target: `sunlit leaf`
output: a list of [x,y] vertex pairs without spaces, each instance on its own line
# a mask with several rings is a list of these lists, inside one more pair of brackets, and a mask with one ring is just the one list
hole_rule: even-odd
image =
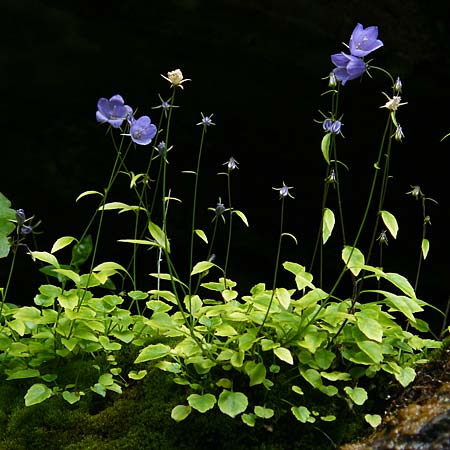
[[360,405],[364,404],[367,399],[368,399],[368,395],[366,390],[360,387],[357,387],[353,388],[349,386],[347,386],[343,389],[355,404]]
[[398,229],[399,229],[397,221],[393,214],[383,210],[384,211],[380,211],[381,216],[384,223],[387,228],[392,236],[395,238],[397,237]]
[[422,241],[421,247],[424,260],[425,258],[426,260],[429,251],[430,245],[429,240],[424,238]]
[[59,250],[69,245],[74,241],[77,241],[77,239],[71,236],[67,236],[57,239],[57,240],[53,245],[50,253],[54,253]]
[[213,408],[216,402],[216,397],[211,394],[206,394],[200,395],[195,393],[188,396],[187,399],[190,406],[200,412],[203,413]]
[[360,250],[355,247],[349,246],[344,246],[342,253],[342,259],[351,272],[356,276],[360,273],[362,266],[364,266],[364,256]]
[[219,397],[218,404],[220,411],[225,414],[233,418],[239,414],[245,411],[248,405],[248,399],[246,395],[240,392],[232,392],[227,390],[223,390]]
[[44,401],[52,396],[52,391],[45,384],[38,383],[31,386],[28,390],[24,398],[25,400],[25,405],[28,406],[34,405],[40,403]]
[[327,164],[330,164],[329,150],[331,138],[331,132],[327,132],[323,137],[321,143],[321,147],[322,153],[324,157]]
[[200,229],[196,229],[195,232],[205,243],[208,243],[208,240],[206,235],[204,231]]
[[322,236],[323,243],[325,244],[331,235],[335,224],[335,218],[334,214],[330,209],[326,208],[325,207],[323,214]]
[[376,414],[366,414],[364,417],[366,422],[374,428],[377,428],[381,423],[382,419],[380,415]]
[[188,417],[192,410],[191,406],[185,405],[177,405],[172,409],[171,414],[171,418],[177,422],[179,422],[183,420]]

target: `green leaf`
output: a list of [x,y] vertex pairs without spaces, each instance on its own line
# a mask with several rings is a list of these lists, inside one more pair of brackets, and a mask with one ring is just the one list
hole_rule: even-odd
[[282,347],[278,347],[273,349],[274,354],[281,360],[287,363],[292,365],[293,363],[293,358],[291,353],[289,349]]
[[248,228],[249,225],[248,221],[244,213],[238,210],[232,210],[232,213],[237,215]]
[[79,392],[75,392],[65,391],[62,393],[62,397],[70,404],[73,404],[79,401],[81,397],[81,393]]
[[208,243],[208,240],[206,235],[204,231],[200,229],[195,229],[197,230],[194,230],[197,235],[206,243]]
[[82,198],[89,195],[101,195],[99,196],[103,197],[103,194],[97,191],[91,190],[89,190],[82,193],[76,198],[76,202]]
[[197,394],[190,394],[187,399],[190,406],[200,412],[203,413],[213,408],[216,402],[215,396],[211,394],[205,394],[201,395]]
[[323,137],[321,143],[321,147],[322,153],[328,165],[330,164],[329,150],[331,138],[331,132],[327,132]]
[[325,207],[323,214],[322,236],[323,244],[325,244],[331,235],[335,224],[335,218],[334,214],[330,209],[326,208]]
[[55,256],[47,252],[35,251],[30,252],[31,257],[32,255],[33,260],[36,259],[47,263],[53,266],[54,267],[59,268],[59,264]]
[[344,390],[350,398],[355,404],[360,405],[364,404],[368,397],[367,391],[365,389],[358,387],[353,388],[349,386],[345,386]]
[[350,271],[356,276],[358,275],[361,270],[362,266],[364,266],[364,256],[360,250],[355,247],[349,246],[344,246],[342,253],[342,259]]
[[381,423],[382,419],[380,415],[376,414],[372,415],[373,414],[366,414],[364,417],[366,422],[374,428],[377,428]]
[[356,342],[359,348],[374,362],[378,364],[383,361],[384,357],[381,349],[381,345],[377,343],[372,341],[365,340],[363,341],[358,341]]
[[266,408],[261,406],[255,406],[254,409],[255,415],[258,417],[265,419],[269,419],[273,417],[274,415],[274,410],[270,408]]
[[24,398],[26,406],[31,406],[40,403],[44,401],[52,396],[52,390],[45,385],[40,383],[32,385],[28,390]]
[[311,415],[309,410],[306,407],[302,406],[297,407],[292,405],[291,410],[292,414],[294,415],[297,420],[303,423],[310,422],[314,422],[315,420]]
[[286,310],[288,309],[290,304],[291,296],[289,292],[286,288],[276,288],[275,293],[278,300],[281,306]]
[[169,241],[166,235],[159,226],[150,221],[149,221],[148,225],[148,229],[153,239],[157,242],[159,246],[167,251],[167,253],[170,253],[170,246]]
[[8,375],[7,380],[22,379],[38,377],[40,376],[40,374],[39,370],[33,369],[5,369],[5,374]]
[[250,381],[249,385],[252,386],[263,383],[265,379],[266,375],[266,369],[264,363],[257,363],[253,361],[248,361],[245,365],[245,371],[249,377]]
[[171,347],[160,343],[158,344],[153,344],[149,345],[143,349],[141,351],[139,355],[133,363],[139,363],[160,358],[165,356],[170,353]]
[[356,312],[355,315],[356,319],[356,323],[360,331],[370,339],[374,340],[378,342],[382,342],[383,332],[383,326],[376,320],[368,316],[362,312]]
[[242,414],[241,418],[243,422],[244,423],[249,426],[252,427],[254,427],[256,422],[256,418],[254,414]]
[[395,377],[400,384],[404,387],[406,387],[415,379],[416,373],[414,369],[410,367],[401,367],[399,372],[395,373]]
[[399,274],[395,273],[382,273],[381,276],[393,284],[397,287],[404,293],[415,300],[416,297],[414,289],[408,280],[403,276]]
[[194,266],[192,270],[191,275],[193,275],[204,272],[214,266],[217,267],[215,264],[209,261],[200,261]]
[[429,251],[430,245],[429,240],[424,238],[422,241],[421,247],[424,260],[425,258],[426,260]]
[[382,210],[380,213],[382,217],[382,219],[385,225],[389,231],[391,235],[395,238],[397,237],[398,229],[399,229],[397,221],[393,214],[392,214],[387,211]]
[[219,396],[218,405],[221,412],[233,418],[239,414],[245,411],[248,405],[248,399],[246,395],[240,392],[232,392],[227,390],[223,390]]
[[177,422],[179,422],[187,418],[191,412],[192,410],[190,406],[184,405],[177,405],[172,409],[171,414],[171,418]]
[[70,236],[66,236],[58,239],[57,240],[53,245],[51,251],[52,254],[61,249],[69,245],[74,241],[78,242],[76,238]]

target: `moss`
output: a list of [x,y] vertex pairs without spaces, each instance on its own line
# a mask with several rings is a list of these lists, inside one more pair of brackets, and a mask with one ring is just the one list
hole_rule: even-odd
[[[321,414],[335,413],[338,418],[336,422],[323,422],[319,420],[313,425],[299,423],[289,411],[290,405],[278,402],[277,411],[278,421],[258,421],[254,428],[248,427],[239,418],[233,419],[221,413],[217,407],[204,415],[194,411],[187,419],[179,423],[174,422],[169,415],[176,404],[186,403],[184,387],[174,384],[168,375],[158,369],[150,368],[146,378],[127,387],[121,396],[108,394],[105,399],[89,391],[78,404],[70,405],[60,397],[56,396],[40,404],[29,407],[24,406],[23,397],[27,384],[18,382],[4,382],[0,388],[0,422],[4,431],[3,436],[0,440],[0,450],[20,450],[24,449],[45,450],[131,450],[139,449],[154,450],[190,450],[198,448],[213,448],[217,450],[266,450],[305,449],[326,450],[335,448],[335,444],[346,442],[368,429],[358,409],[349,419],[349,409],[344,401],[335,397],[325,397],[311,389],[302,399],[311,398],[310,408],[316,410]],[[120,367],[127,366],[128,362],[134,360],[135,355],[132,349],[120,355]],[[280,391],[271,393],[271,397],[289,398],[289,393]],[[261,388],[261,393],[252,390],[252,395],[264,395],[268,392]],[[78,371],[91,370],[79,363]],[[295,394],[293,402],[298,402],[300,398]]]

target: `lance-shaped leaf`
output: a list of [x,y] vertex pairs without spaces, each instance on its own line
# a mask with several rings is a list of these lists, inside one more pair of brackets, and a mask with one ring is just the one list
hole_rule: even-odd
[[329,132],[325,134],[321,142],[321,147],[322,153],[328,165],[329,163],[330,165],[329,150],[331,138],[331,132]]
[[399,229],[397,221],[393,214],[383,210],[384,211],[380,211],[381,216],[384,223],[387,228],[392,236],[395,238],[397,237],[398,229]]
[[322,234],[322,239],[324,244],[325,244],[331,235],[335,224],[335,218],[334,214],[330,209],[326,208],[325,208],[323,213]]
[[153,239],[157,242],[159,246],[167,251],[167,253],[170,253],[170,248],[169,241],[166,235],[161,228],[157,225],[150,221],[149,221],[148,225],[148,229]]
[[430,245],[429,240],[424,238],[422,241],[421,248],[424,260],[425,258],[426,260],[429,251]]

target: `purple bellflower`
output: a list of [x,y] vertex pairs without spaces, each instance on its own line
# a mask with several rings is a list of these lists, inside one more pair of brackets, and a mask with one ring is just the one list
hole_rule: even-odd
[[113,128],[119,128],[122,124],[124,120],[132,114],[132,108],[124,104],[123,98],[119,95],[115,95],[109,99],[104,98],[100,98],[97,103],[97,108],[96,117],[97,121],[103,123],[108,122]]
[[139,145],[148,145],[156,135],[157,129],[155,125],[151,123],[151,119],[147,116],[143,116],[133,121],[130,126],[130,134],[132,141]]
[[366,65],[362,59],[358,57],[341,52],[341,53],[331,55],[331,60],[336,67],[333,71],[337,80],[341,81],[343,86],[347,81],[355,79],[361,76],[366,70]]
[[349,46],[350,52],[352,56],[360,57],[364,57],[373,51],[383,46],[383,42],[378,39],[378,26],[371,26],[364,28],[359,22],[353,31],[349,42]]

